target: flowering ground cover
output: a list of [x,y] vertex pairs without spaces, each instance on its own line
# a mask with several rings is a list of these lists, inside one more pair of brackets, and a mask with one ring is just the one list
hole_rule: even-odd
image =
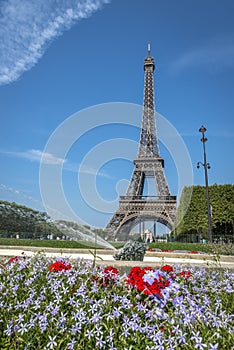
[[218,269],[207,270],[203,268],[193,268],[165,265],[156,270],[149,267],[142,268],[135,266],[128,275],[120,275],[116,268],[95,266],[91,262],[80,260],[70,260],[62,258],[52,259],[40,254],[33,257],[12,258],[0,265],[0,349],[36,349],[108,349],[112,350],[179,349],[197,350],[232,349],[234,342],[234,276],[233,271]]
[[150,248],[150,247],[146,249],[146,251],[151,252],[161,252],[172,253],[177,252],[175,253],[179,252],[191,254],[202,254],[203,252],[198,251],[194,250],[190,251],[172,250],[166,249],[160,249]]

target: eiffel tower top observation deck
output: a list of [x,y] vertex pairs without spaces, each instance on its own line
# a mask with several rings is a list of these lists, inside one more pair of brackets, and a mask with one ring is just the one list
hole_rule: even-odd
[[[176,206],[176,196],[171,196],[164,172],[164,160],[160,156],[159,152],[156,122],[156,116],[154,104],[154,74],[155,66],[154,59],[151,55],[150,50],[150,44],[148,44],[148,54],[144,61],[145,80],[144,81],[144,98],[142,116],[142,123],[140,139],[137,158],[133,160],[134,168],[130,182],[125,196],[120,196],[119,207],[105,229],[110,233],[110,237],[116,237],[117,234],[120,239],[126,239],[132,228],[141,221],[156,221],[161,223],[172,229],[175,220]],[[155,180],[157,196],[143,195],[146,177],[151,177]]]

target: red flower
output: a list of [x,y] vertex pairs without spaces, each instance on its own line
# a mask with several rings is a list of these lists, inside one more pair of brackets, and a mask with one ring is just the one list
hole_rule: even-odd
[[49,268],[50,271],[59,271],[68,270],[72,268],[72,266],[70,264],[63,261],[57,261],[53,263],[52,263]]
[[161,267],[161,271],[165,271],[169,273],[174,271],[173,267],[170,265],[165,265]]
[[109,266],[104,269],[104,276],[95,276],[91,279],[94,281],[98,284],[99,287],[104,288],[110,288],[116,283],[115,279],[117,276],[119,272],[118,269],[112,266]]
[[156,250],[152,248],[147,248],[147,251],[155,252]]
[[[137,287],[138,290],[141,289],[143,290],[144,289],[142,285],[143,283],[144,285],[144,281],[142,279],[143,274],[144,276],[145,271],[139,267],[133,267],[130,271],[129,275],[128,276],[127,282],[128,284],[132,284],[133,286]],[[139,289],[138,287],[139,285]]]
[[[127,278],[127,283],[132,286],[136,288],[139,292],[142,292],[147,295],[156,295],[159,297],[163,296],[162,295],[161,290],[170,285],[170,281],[159,275],[157,278],[154,278],[153,283],[146,282],[148,281],[142,277],[149,272],[147,271],[154,271],[152,267],[146,267],[142,269],[139,267],[135,267],[131,269],[130,273]],[[172,267],[168,265],[171,268],[167,270],[173,271]]]
[[117,276],[119,272],[118,269],[111,266],[109,266],[105,268],[104,271],[105,274],[110,275]]
[[160,298],[162,294],[161,293],[160,285],[155,281],[154,282],[151,286],[150,284],[149,288],[150,294],[157,294]]
[[8,262],[11,263],[15,261],[18,261],[19,259],[16,255],[15,257],[11,257]]
[[186,270],[185,270],[181,272],[180,273],[180,277],[184,277],[183,278],[187,279],[192,276],[191,275],[190,271]]
[[136,266],[134,267],[130,270],[130,274],[134,275],[137,274],[142,274],[140,275],[144,274],[144,272],[140,267]]

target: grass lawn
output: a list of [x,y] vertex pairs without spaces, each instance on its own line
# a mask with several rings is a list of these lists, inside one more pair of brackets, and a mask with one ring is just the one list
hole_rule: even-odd
[[66,241],[58,240],[60,241],[54,240],[38,240],[24,239],[4,238],[0,238],[0,246],[25,246],[38,247],[42,247],[59,248],[59,249],[63,248],[67,249],[71,248],[76,249],[74,248],[81,249],[91,248],[95,245],[85,245],[79,242],[73,241]]
[[[90,243],[84,244],[83,242],[73,241],[51,240],[38,240],[24,239],[4,238],[0,238],[0,246],[18,246],[45,247],[63,249],[94,249],[94,244]],[[219,253],[223,255],[233,255],[228,248],[229,247],[224,245],[222,246],[212,245],[207,244],[191,243],[187,243],[173,242],[169,243],[163,242],[152,243],[148,244],[148,247],[154,249],[169,250],[195,251],[207,253],[212,253],[216,250],[216,253],[219,247]],[[124,244],[124,242],[109,242],[117,249],[121,248]],[[103,247],[96,247],[99,249],[106,249]]]
[[210,245],[208,244],[191,243],[171,242],[167,243],[163,242],[158,242],[154,243],[150,243],[149,246],[151,248],[159,249],[164,250],[179,250],[194,251],[198,251],[210,253],[212,252],[212,249]]

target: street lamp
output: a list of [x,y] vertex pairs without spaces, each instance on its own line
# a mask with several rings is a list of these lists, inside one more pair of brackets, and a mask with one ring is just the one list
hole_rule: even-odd
[[206,153],[205,144],[208,139],[205,136],[206,128],[203,126],[201,126],[201,128],[199,130],[202,134],[201,142],[203,143],[204,159],[204,163],[198,162],[197,164],[197,168],[201,168],[200,167],[201,164],[204,168],[205,176],[206,196],[206,197],[208,216],[208,232],[209,238],[211,245],[213,242],[212,236],[211,217],[211,210],[209,198],[208,178],[208,174],[207,169],[210,169],[211,167],[209,163],[207,163],[206,158]]

